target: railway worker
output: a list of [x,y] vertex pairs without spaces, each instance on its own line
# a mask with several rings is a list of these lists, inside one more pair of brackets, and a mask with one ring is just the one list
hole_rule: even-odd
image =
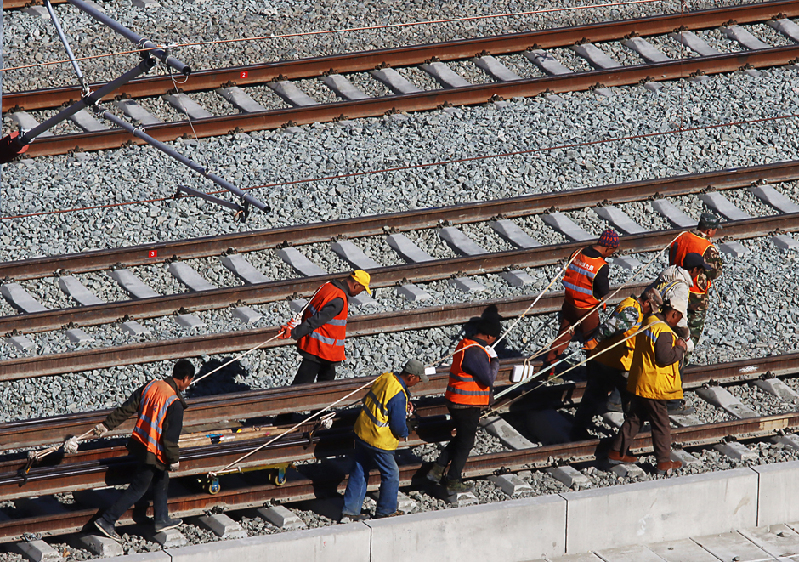
[[358,295],[364,290],[371,295],[369,284],[372,276],[362,270],[355,270],[346,278],[325,283],[316,293],[303,314],[302,320],[297,324],[293,320],[281,329],[280,338],[294,338],[297,342],[297,350],[303,360],[291,385],[335,380],[335,366],[345,359],[344,345],[348,312],[348,299]]
[[168,514],[167,493],[169,478],[168,473],[179,469],[179,437],[182,429],[184,411],[187,407],[181,392],[190,386],[195,374],[194,366],[187,359],[180,359],[173,367],[172,376],[161,380],[152,380],[141,387],[94,428],[94,435],[99,437],[116,428],[138,411],[138,418],[127,446],[131,455],[138,459],[139,463],[134,472],[133,479],[125,492],[95,521],[95,525],[103,534],[117,541],[122,541],[115,529],[116,521],[150,489],[154,490],[153,506],[156,533],[182,525],[182,519],[171,519]]
[[[481,410],[490,404],[494,384],[499,368],[499,360],[492,346],[500,336],[502,328],[500,321],[494,318],[481,318],[476,325],[476,334],[471,337],[464,337],[458,344],[454,353],[448,383],[445,394],[445,399],[456,433],[435,462],[427,475],[429,481],[444,483],[448,492],[453,493],[470,491],[473,487],[463,482],[462,472],[469,454],[474,445]],[[448,465],[450,469],[444,477]]]
[[702,271],[692,279],[694,284],[689,290],[687,324],[694,344],[698,344],[702,335],[708,307],[708,293],[713,280],[717,279],[721,274],[723,262],[717,248],[711,241],[716,234],[720,226],[720,218],[711,213],[702,213],[696,230],[684,232],[679,238],[672,243],[670,250],[670,264],[680,266],[687,270],[691,268],[684,261],[687,255],[691,253],[697,253],[712,269]]
[[636,336],[634,350],[630,368],[627,390],[632,396],[625,406],[625,420],[609,451],[608,458],[611,463],[634,463],[638,459],[630,454],[630,447],[644,420],[650,423],[658,474],[664,474],[671,470],[680,468],[683,463],[671,461],[671,434],[666,402],[672,399],[681,399],[683,395],[679,365],[686,349],[686,342],[676,336],[672,329],[687,312],[687,301],[675,298],[663,305],[660,313],[649,315]]
[[587,427],[598,408],[608,400],[608,396],[612,391],[611,401],[615,396],[619,408],[608,408],[621,411],[621,396],[625,391],[634,349],[635,338],[627,339],[638,331],[644,319],[651,314],[659,311],[663,301],[658,289],[649,286],[639,297],[631,296],[626,298],[616,307],[611,315],[598,329],[595,336],[584,345],[592,357],[587,363],[587,382],[584,394],[575,414],[575,435],[585,436],[584,428]]
[[563,279],[564,291],[564,302],[559,313],[559,326],[558,337],[553,343],[543,362],[543,369],[555,363],[567,347],[575,330],[573,326],[582,319],[579,329],[583,342],[590,340],[599,324],[598,304],[610,292],[609,279],[609,267],[606,261],[619,247],[619,236],[613,229],[607,229],[602,234],[596,244],[587,247],[577,252]]
[[424,365],[418,360],[412,359],[407,361],[401,373],[386,372],[377,378],[364,398],[362,408],[354,426],[355,438],[354,452],[342,510],[342,519],[359,520],[365,517],[361,514],[370,468],[377,467],[381,477],[378,501],[374,518],[378,519],[391,516],[396,512],[399,487],[399,470],[394,456],[400,439],[407,438],[409,431],[405,416],[413,412],[409,389],[420,382],[429,382]]
[[[676,265],[671,265],[663,270],[653,285],[659,290],[666,301],[676,298],[690,303],[690,290],[694,283],[694,279],[699,278],[704,272],[712,269],[711,265],[704,261],[701,255],[697,253],[687,253],[683,260],[683,267]],[[688,344],[681,367],[682,368],[687,364],[688,356],[694,351],[694,343],[688,325],[686,316],[681,319],[678,325],[674,328],[674,332]],[[686,404],[684,400],[669,400],[668,405],[668,415],[687,415],[695,413],[695,409]],[[690,316],[690,304],[688,314]]]

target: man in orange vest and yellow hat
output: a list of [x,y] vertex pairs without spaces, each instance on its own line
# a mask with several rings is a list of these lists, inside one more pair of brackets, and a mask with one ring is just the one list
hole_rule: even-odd
[[578,328],[584,342],[590,340],[599,325],[598,304],[610,292],[609,283],[609,267],[606,260],[616,252],[620,243],[618,234],[613,229],[607,229],[602,234],[596,244],[584,248],[576,253],[563,279],[564,291],[564,302],[559,313],[559,324],[558,336],[551,346],[544,360],[544,368],[555,363],[567,347],[573,335],[574,325],[580,322]]
[[346,359],[344,347],[348,314],[348,300],[364,291],[371,295],[370,282],[371,276],[363,270],[355,270],[346,278],[325,283],[316,293],[305,310],[299,325],[291,321],[281,329],[280,338],[295,338],[302,362],[291,385],[335,380],[335,366]]
[[699,271],[693,278],[693,285],[689,290],[687,322],[691,337],[695,345],[699,343],[703,331],[708,305],[708,293],[713,280],[717,279],[721,273],[723,262],[717,248],[711,241],[720,227],[720,218],[711,213],[702,213],[696,230],[684,232],[679,238],[672,243],[670,250],[670,265],[677,265],[687,270],[691,269],[690,265],[683,262],[689,254],[698,254],[710,268]]
[[494,318],[482,318],[476,325],[476,334],[471,337],[464,337],[457,346],[450,369],[450,375],[445,394],[446,402],[456,433],[434,464],[427,476],[430,481],[440,482],[448,465],[449,469],[444,482],[449,493],[470,491],[473,486],[463,483],[462,472],[474,443],[482,409],[489,405],[499,367],[499,360],[492,346],[500,336],[502,328],[499,320]]
[[182,525],[182,519],[171,519],[168,514],[167,493],[169,479],[167,471],[176,471],[179,467],[179,438],[182,428],[184,411],[187,407],[181,393],[190,386],[196,372],[190,361],[183,359],[175,363],[171,377],[161,380],[153,380],[138,389],[123,403],[94,428],[94,436],[100,437],[117,427],[138,411],[138,418],[127,446],[130,454],[138,459],[139,464],[134,473],[133,480],[122,496],[95,521],[95,525],[103,534],[117,541],[122,540],[115,529],[116,521],[151,488],[154,494],[153,507],[156,533]]

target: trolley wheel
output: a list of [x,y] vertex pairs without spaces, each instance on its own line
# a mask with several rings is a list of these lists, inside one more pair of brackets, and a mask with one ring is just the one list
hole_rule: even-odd
[[287,480],[286,475],[286,471],[282,468],[270,473],[270,480],[274,485],[279,486],[285,484],[286,480]]
[[217,478],[210,478],[206,480],[205,489],[209,494],[214,495],[218,493],[221,489]]

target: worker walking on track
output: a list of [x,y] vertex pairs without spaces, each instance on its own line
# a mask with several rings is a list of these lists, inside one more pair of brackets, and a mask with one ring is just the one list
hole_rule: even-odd
[[[449,379],[445,394],[446,402],[456,433],[442,452],[426,477],[433,482],[440,482],[443,478],[447,490],[452,493],[469,491],[473,488],[462,481],[462,472],[469,454],[474,445],[481,410],[490,404],[494,384],[499,368],[499,360],[491,345],[495,343],[501,334],[502,327],[498,320],[482,318],[476,325],[476,334],[470,338],[463,338],[457,346],[452,362]],[[448,465],[447,477],[443,476]]]
[[582,398],[575,414],[575,429],[574,436],[588,438],[584,430],[589,424],[593,416],[608,399],[609,393],[618,403],[618,410],[621,410],[621,396],[626,393],[627,379],[631,364],[635,343],[635,338],[628,339],[639,330],[645,317],[659,311],[663,301],[657,289],[650,287],[639,297],[631,296],[622,301],[607,320],[600,326],[594,338],[588,341],[585,346],[592,358],[587,363],[587,384]]
[[115,529],[116,521],[151,488],[154,495],[153,504],[156,533],[182,525],[182,519],[171,519],[168,514],[167,494],[169,478],[168,471],[176,471],[179,467],[179,437],[182,429],[184,411],[187,407],[181,393],[190,386],[195,374],[194,366],[187,360],[183,359],[175,362],[171,378],[150,381],[137,390],[123,403],[94,428],[94,435],[99,437],[116,428],[138,411],[138,418],[127,446],[131,455],[138,459],[139,463],[134,472],[133,480],[124,493],[95,522],[96,527],[105,535],[117,541],[122,540]]
[[671,470],[680,468],[683,463],[671,460],[671,433],[666,401],[683,397],[679,364],[687,347],[685,341],[677,337],[672,329],[687,312],[687,303],[676,298],[663,306],[660,314],[649,314],[637,335],[630,368],[627,390],[632,396],[625,405],[625,420],[609,451],[608,458],[611,463],[635,463],[638,459],[630,454],[630,449],[636,435],[645,421],[650,421],[652,438],[658,473],[664,474]]
[[[669,301],[675,298],[690,303],[690,290],[693,286],[695,279],[699,278],[704,272],[712,269],[711,265],[704,261],[699,253],[687,253],[683,260],[683,267],[676,265],[671,265],[662,271],[658,278],[652,286],[660,291],[665,301]],[[674,328],[675,334],[686,342],[687,346],[681,365],[681,370],[687,364],[688,358],[695,348],[687,320],[690,315],[690,306],[689,304],[688,315],[684,316]],[[669,415],[689,415],[695,413],[695,409],[691,406],[686,404],[684,400],[669,400],[667,405]]]
[[609,267],[606,260],[619,248],[619,235],[612,229],[607,229],[602,234],[596,244],[584,248],[576,253],[563,278],[564,292],[564,302],[558,318],[559,322],[558,336],[545,357],[542,370],[556,362],[567,347],[573,335],[574,330],[573,326],[582,320],[578,327],[583,342],[590,340],[599,325],[599,316],[597,307],[602,299],[610,292],[609,281]]
[[693,278],[693,285],[690,289],[688,304],[687,324],[694,344],[699,344],[705,323],[708,305],[708,293],[713,280],[718,279],[721,274],[723,262],[717,248],[711,241],[720,227],[720,218],[711,213],[702,213],[696,230],[684,232],[679,238],[672,243],[670,250],[670,264],[680,266],[687,270],[692,269],[684,261],[688,254],[696,252],[712,269],[703,270]]
[[364,398],[362,408],[354,426],[355,438],[354,452],[342,510],[342,519],[359,520],[365,518],[361,513],[370,469],[376,466],[381,476],[379,495],[374,518],[378,519],[394,515],[398,506],[399,470],[395,458],[395,452],[400,440],[408,436],[409,430],[405,416],[413,412],[409,389],[420,382],[429,382],[424,365],[418,360],[410,359],[400,373],[387,372],[377,378]]
[[371,295],[369,284],[372,276],[362,270],[355,270],[347,278],[328,282],[319,289],[311,300],[298,324],[293,321],[281,328],[280,338],[294,338],[297,342],[297,349],[303,360],[291,385],[335,380],[335,366],[346,359],[344,347],[348,314],[348,300],[364,291]]

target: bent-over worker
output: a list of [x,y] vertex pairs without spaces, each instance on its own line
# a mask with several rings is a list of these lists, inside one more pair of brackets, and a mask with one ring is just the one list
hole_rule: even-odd
[[[449,379],[445,394],[445,399],[456,433],[435,462],[427,475],[428,479],[434,482],[444,481],[447,490],[452,493],[470,491],[473,486],[463,483],[462,472],[474,443],[482,409],[490,404],[494,384],[499,368],[499,360],[492,346],[501,334],[502,326],[498,320],[482,318],[476,325],[476,334],[470,338],[464,338],[458,343],[452,362]],[[448,465],[447,477],[443,476]]]
[[141,387],[94,428],[94,435],[99,437],[116,428],[135,413],[139,414],[127,447],[131,455],[138,459],[138,465],[135,469],[133,479],[124,493],[95,521],[95,525],[103,534],[117,541],[122,540],[115,529],[116,521],[151,488],[154,496],[153,503],[155,532],[167,531],[182,524],[182,519],[171,519],[168,514],[167,493],[169,480],[168,471],[176,471],[179,467],[179,437],[182,429],[184,411],[187,407],[181,392],[190,386],[195,374],[194,366],[185,358],[175,363],[171,377],[161,380],[152,380]]
[[325,283],[316,293],[303,314],[301,321],[298,325],[292,321],[281,329],[280,337],[297,339],[297,350],[303,360],[291,385],[335,380],[335,366],[346,359],[344,347],[348,314],[348,300],[364,291],[371,295],[369,284],[372,276],[362,270],[355,270],[346,279],[339,279]]
[[558,337],[553,343],[544,359],[542,370],[556,362],[567,347],[573,336],[574,325],[580,322],[578,328],[581,335],[581,341],[585,342],[591,339],[599,325],[599,314],[597,308],[603,298],[610,292],[609,279],[609,267],[606,260],[619,248],[619,235],[613,229],[607,229],[602,234],[597,243],[578,251],[563,278],[564,292],[564,301],[558,316],[559,324]]
[[378,501],[374,518],[388,517],[396,512],[399,487],[399,471],[395,458],[395,452],[401,439],[406,438],[410,434],[405,415],[413,412],[409,389],[420,382],[429,382],[424,365],[418,360],[410,359],[400,373],[387,372],[377,378],[364,398],[362,408],[353,429],[356,435],[351,469],[344,497],[342,516],[354,520],[364,519],[361,510],[367,488],[367,484],[370,468],[377,467],[381,477]]

